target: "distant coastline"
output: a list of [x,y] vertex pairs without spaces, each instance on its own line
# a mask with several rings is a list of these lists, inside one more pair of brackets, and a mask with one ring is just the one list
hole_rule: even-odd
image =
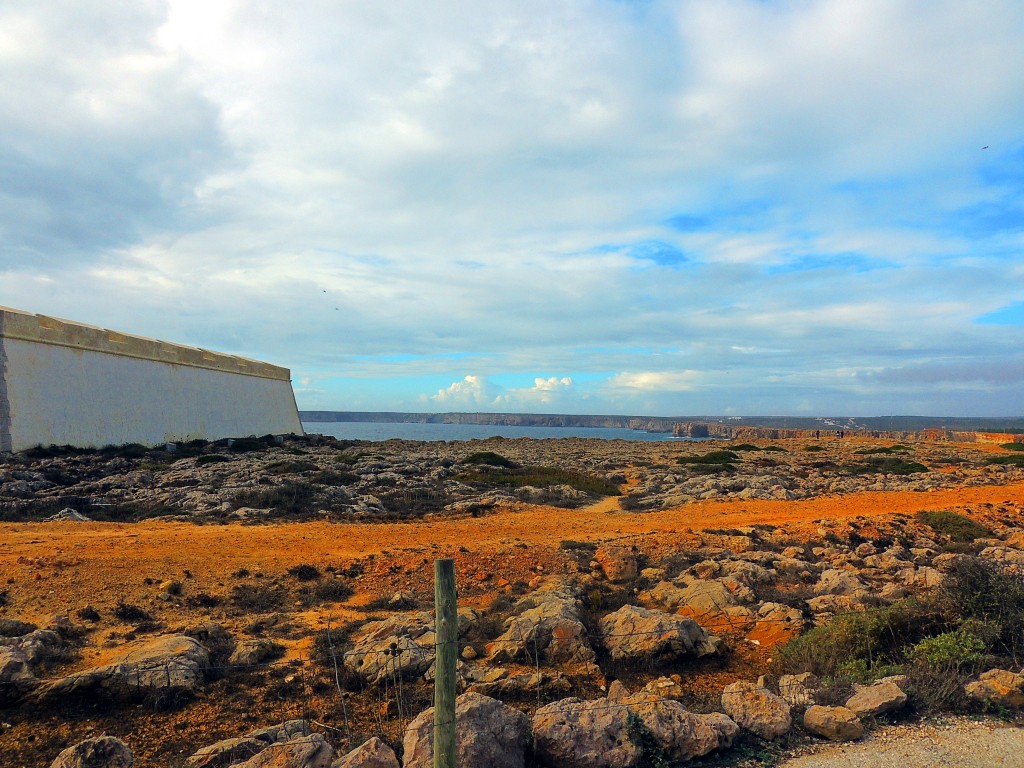
[[928,430],[973,431],[1024,434],[1024,417],[930,417],[908,416],[864,417],[765,417],[651,416],[450,412],[438,413],[339,411],[299,411],[302,422],[328,423],[334,422],[450,424],[484,425],[522,427],[618,428],[655,433],[672,433],[677,425],[691,423],[793,430],[914,432]]

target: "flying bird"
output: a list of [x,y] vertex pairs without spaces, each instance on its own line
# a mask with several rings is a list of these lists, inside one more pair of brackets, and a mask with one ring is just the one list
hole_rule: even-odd
[[985,145],[987,146],[982,147],[982,150],[987,150],[989,147],[989,145]]

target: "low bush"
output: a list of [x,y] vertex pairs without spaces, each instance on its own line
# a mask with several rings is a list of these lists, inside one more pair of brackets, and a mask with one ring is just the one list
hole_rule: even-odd
[[255,613],[263,613],[279,609],[285,604],[288,598],[288,591],[280,585],[274,584],[238,584],[233,587],[230,594],[230,602],[236,608],[243,611]]
[[986,464],[993,465],[1014,466],[1024,468],[1024,455],[1016,454],[1014,455],[1008,455],[992,457],[986,460]]
[[280,514],[291,515],[301,515],[311,511],[312,502],[316,494],[315,488],[307,482],[291,482],[265,489],[252,489],[240,492],[234,498],[233,502],[236,509],[242,507],[269,508]]
[[824,447],[819,445],[810,445],[804,447],[802,451],[809,452],[819,452],[824,451]]
[[940,595],[947,613],[958,618],[961,624],[972,629],[973,633],[985,640],[993,653],[1011,658],[1016,666],[1024,662],[1024,577],[1011,573],[997,564],[980,558],[964,557],[955,563],[941,587]]
[[938,533],[949,536],[954,542],[971,542],[978,538],[992,536],[991,531],[982,525],[958,513],[947,511],[921,511],[915,515],[915,519],[931,528]]
[[485,487],[503,487],[513,490],[517,488],[528,486],[543,488],[559,485],[566,485],[583,492],[601,496],[618,496],[621,492],[618,485],[604,478],[580,472],[553,467],[533,466],[482,472],[468,471],[460,474],[458,479],[468,484]]
[[679,464],[725,464],[740,458],[734,451],[726,450],[719,450],[700,455],[690,455],[677,457],[676,462]]
[[318,469],[317,465],[311,462],[298,460],[281,460],[270,463],[264,467],[264,471],[270,474],[278,475],[293,474],[300,474],[316,470]]
[[489,451],[473,452],[461,460],[461,464],[476,465],[481,465],[513,469],[519,466],[517,463],[497,453]]
[[321,578],[321,572],[316,566],[308,564],[299,564],[288,569],[287,573],[300,581],[311,581]]
[[1011,442],[1009,443],[1001,444],[1000,448],[1001,447],[1007,450],[1020,451],[1024,451],[1024,443],[1018,442]]
[[353,473],[349,472],[330,470],[323,470],[309,476],[309,481],[314,484],[332,487],[337,487],[346,486],[359,481],[359,476]]
[[918,473],[928,472],[929,468],[919,462],[907,461],[901,458],[890,456],[867,456],[863,464],[855,465],[849,465],[844,469],[853,474],[864,474],[879,473],[903,476]]
[[230,462],[232,460],[229,457],[221,454],[205,454],[196,457],[195,462],[196,466],[201,466],[210,464]]
[[125,622],[134,623],[148,621],[152,621],[153,617],[141,607],[127,603],[122,600],[118,602],[113,611],[114,616],[118,619]]

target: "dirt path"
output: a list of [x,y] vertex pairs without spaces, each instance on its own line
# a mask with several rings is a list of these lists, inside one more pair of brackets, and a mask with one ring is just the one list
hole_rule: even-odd
[[945,724],[918,723],[879,728],[861,743],[823,746],[813,753],[790,759],[780,764],[779,768],[911,768],[1019,768],[1024,765],[1024,729],[993,721],[975,721],[958,718]]

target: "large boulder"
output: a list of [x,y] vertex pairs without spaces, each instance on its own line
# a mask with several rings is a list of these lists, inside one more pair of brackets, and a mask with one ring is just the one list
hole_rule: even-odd
[[0,647],[0,706],[6,706],[15,702],[28,692],[38,685],[38,681],[32,674],[26,654],[20,648]]
[[402,768],[393,750],[387,744],[377,737],[373,737],[361,745],[333,762],[330,768]]
[[849,741],[859,739],[865,732],[864,726],[856,714],[846,707],[833,707],[814,705],[805,710],[803,724],[809,732],[827,739],[837,741]]
[[270,745],[246,761],[234,764],[233,768],[330,768],[334,755],[334,750],[321,734],[313,733],[309,734],[299,734],[284,742],[276,743]]
[[636,578],[638,573],[638,562],[634,553],[628,548],[615,545],[605,545],[597,549],[594,558],[599,564],[608,580],[615,583],[628,582]]
[[382,620],[369,622],[351,636],[351,648],[344,654],[344,666],[373,684],[422,676],[434,663],[436,638],[433,628],[432,616],[425,611],[408,616],[393,615]]
[[867,587],[856,574],[850,571],[830,569],[823,572],[814,587],[815,595],[841,595],[854,597],[867,594]]
[[587,701],[576,698],[567,698],[539,708],[533,716],[533,730],[535,751],[540,758],[549,764],[571,768],[628,768],[635,765],[643,752],[631,736],[630,711],[626,706],[609,706],[607,698]]
[[859,717],[872,717],[901,709],[906,705],[908,697],[899,687],[896,683],[890,680],[886,680],[870,685],[854,685],[855,692],[853,696],[846,701],[845,706]]
[[965,686],[965,691],[972,699],[1010,709],[1024,708],[1024,674],[1015,673],[1001,669],[992,669],[981,674],[977,681],[969,683]]
[[686,606],[697,614],[721,612],[738,603],[729,589],[719,581],[698,579],[682,584],[675,582],[663,581],[638,596],[644,602],[662,605],[672,611]]
[[715,653],[720,645],[720,638],[708,634],[692,619],[630,605],[626,605],[601,619],[600,625],[603,641],[614,661],[646,659],[662,662],[670,661],[685,655],[700,657]]
[[134,764],[134,757],[132,752],[125,743],[116,738],[109,736],[102,736],[97,738],[91,738],[78,743],[63,750],[55,759],[49,768],[132,768]]
[[121,649],[114,663],[97,667],[43,683],[34,694],[39,701],[47,701],[100,691],[116,699],[128,701],[142,696],[165,695],[170,696],[191,695],[200,691],[205,679],[205,671],[209,664],[208,652],[195,640],[183,635],[168,635],[138,641],[129,644]]
[[651,738],[671,761],[685,761],[731,745],[740,728],[730,718],[721,713],[699,714],[688,712],[679,702],[663,697],[649,687],[630,695],[619,682],[612,682],[607,698],[587,701],[572,697],[537,709],[533,722],[535,751],[546,763],[571,768],[627,768],[638,764],[644,758],[644,738]]
[[782,675],[779,679],[779,687],[780,695],[791,707],[801,707],[810,705],[814,703],[815,693],[819,685],[819,679],[812,673],[806,672],[798,675]]
[[[456,764],[462,766],[487,766],[491,768],[523,768],[530,731],[530,719],[521,712],[487,696],[471,692],[460,695],[456,700]],[[431,768],[433,764],[434,736],[434,708],[429,708],[418,715],[407,728],[403,742],[405,768]]]
[[251,731],[242,736],[225,739],[197,750],[184,763],[185,768],[219,768],[225,765],[233,765],[251,758],[271,745],[285,743],[295,737],[309,734],[308,725],[305,720],[295,719]]
[[[645,690],[631,695],[626,693],[624,687],[616,681],[609,689],[608,699],[609,705],[628,706],[671,761],[684,761],[707,754],[717,749],[730,746],[739,730],[739,726],[727,716],[720,713],[705,715],[688,712],[680,702],[660,697]],[[630,733],[635,740],[638,734]]]
[[535,661],[542,660],[552,663],[572,662],[592,665],[596,657],[587,639],[587,630],[582,621],[582,606],[571,590],[559,588],[539,590],[521,601],[517,607],[520,612],[508,620],[505,632],[488,645],[488,657],[495,662]]
[[790,730],[792,723],[789,704],[785,700],[756,684],[748,681],[739,681],[725,687],[721,699],[722,705],[728,715],[740,726],[767,740],[778,738]]

